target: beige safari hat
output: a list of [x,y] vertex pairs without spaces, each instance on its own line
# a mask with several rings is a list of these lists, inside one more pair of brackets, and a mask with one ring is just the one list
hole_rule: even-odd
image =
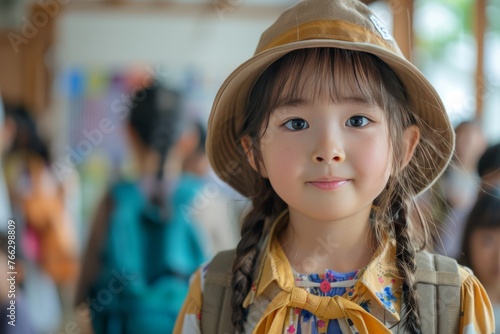
[[207,155],[216,174],[236,190],[246,196],[253,196],[260,177],[248,164],[245,155],[238,147],[238,138],[250,93],[259,76],[275,61],[289,52],[299,49],[323,47],[330,47],[367,52],[376,56],[389,65],[403,83],[411,104],[418,115],[433,131],[431,140],[439,151],[432,162],[422,158],[424,173],[411,173],[420,177],[413,184],[415,195],[423,192],[440,176],[449,162],[454,148],[454,133],[443,104],[434,88],[417,68],[405,59],[394,39],[381,22],[366,5],[356,0],[305,0],[286,10],[262,35],[254,56],[238,67],[225,81],[216,95],[208,122],[207,145]]

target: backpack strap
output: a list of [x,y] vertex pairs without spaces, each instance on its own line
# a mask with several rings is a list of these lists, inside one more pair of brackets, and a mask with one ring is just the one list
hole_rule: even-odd
[[231,321],[232,310],[231,303],[231,298],[232,294],[231,283],[232,274],[231,270],[232,264],[236,256],[236,250],[232,250],[224,251],[217,254],[209,264],[204,283],[201,322],[202,333],[209,334],[230,334],[234,332],[234,328]]
[[[418,305],[422,328],[422,333],[437,334],[454,333],[458,333],[460,309],[461,283],[456,260],[443,256],[430,253],[426,251],[421,251],[416,254],[417,269],[415,275],[415,284],[418,296]],[[391,330],[394,333],[406,333],[406,330],[399,328],[399,324]],[[405,313],[404,307],[406,304],[403,300],[403,305],[402,318]]]

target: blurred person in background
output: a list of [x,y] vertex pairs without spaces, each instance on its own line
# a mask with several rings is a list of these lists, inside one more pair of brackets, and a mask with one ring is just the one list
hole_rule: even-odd
[[71,286],[75,284],[78,270],[78,249],[73,222],[68,209],[63,185],[57,178],[50,168],[51,160],[48,146],[39,134],[36,122],[26,108],[20,105],[5,105],[6,116],[14,121],[16,130],[12,145],[5,156],[4,165],[5,176],[16,228],[16,256],[23,265],[24,273],[22,281],[27,307],[35,329],[38,333],[46,333],[58,330],[63,320],[65,306],[69,305]]
[[486,193],[492,188],[500,186],[500,143],[496,144],[488,147],[479,160],[477,168],[478,170],[478,174],[481,180],[481,186],[479,190],[480,194],[482,193]]
[[130,150],[133,155],[136,174],[131,180],[119,179],[113,183],[97,209],[85,253],[81,277],[79,281],[75,303],[79,310],[88,310],[95,334],[134,333],[170,333],[187,292],[189,277],[206,258],[203,237],[192,221],[194,217],[184,214],[190,207],[203,182],[181,182],[182,164],[191,152],[192,145],[186,140],[186,126],[181,109],[181,95],[175,91],[164,87],[153,81],[149,87],[134,92],[128,117],[127,133]]
[[480,157],[487,147],[487,141],[483,131],[479,124],[473,121],[466,121],[461,123],[455,128],[456,142],[455,155],[447,170],[443,175],[439,183],[434,187],[442,198],[436,201],[441,205],[435,205],[433,209],[437,226],[438,236],[436,243],[437,251],[443,254],[457,259],[459,255],[465,221],[467,215],[470,211],[476,200],[478,191],[480,184],[477,172],[477,164]]
[[[36,331],[33,325],[32,318],[28,310],[27,303],[21,284],[24,276],[22,260],[16,258],[15,261],[8,262],[11,254],[8,250],[8,235],[0,234],[0,294],[0,319],[2,319],[0,326],[0,333],[7,334],[38,334],[43,332]],[[9,267],[12,262],[16,263],[14,271],[17,273],[14,278],[8,273],[13,271]]]
[[193,201],[193,204],[184,211],[186,215],[195,217],[195,222],[199,223],[199,229],[205,231],[207,244],[207,254],[214,255],[220,251],[235,248],[239,239],[238,231],[239,227],[232,222],[240,220],[232,217],[240,215],[238,208],[234,205],[229,195],[223,188],[210,174],[210,166],[205,152],[206,136],[206,128],[199,122],[193,122],[188,133],[192,153],[187,156],[183,163],[183,170],[181,181],[187,185],[192,182],[197,184],[201,182],[200,190]]
[[13,144],[5,159],[5,173],[8,186],[15,212],[25,224],[23,247],[26,256],[41,267],[58,285],[72,284],[76,279],[78,271],[78,248],[74,223],[66,205],[67,201],[64,186],[57,178],[50,167],[52,160],[47,143],[41,138],[35,121],[28,110],[22,106],[6,106],[7,114],[15,120],[17,130]]
[[191,125],[188,132],[190,143],[193,147],[191,153],[187,155],[182,165],[183,172],[205,178],[209,170],[209,164],[208,159],[206,155],[205,149],[206,139],[206,130],[204,126],[198,121],[194,121]]
[[14,120],[10,117],[6,117],[3,106],[2,100],[0,98],[0,216],[1,222],[0,229],[1,227],[0,233],[3,234],[7,233],[7,221],[13,217],[12,212],[11,203],[5,181],[3,169],[3,155],[10,149],[16,132]]
[[[492,192],[481,195],[478,199],[468,217],[465,227],[462,248],[461,264],[471,268],[484,287],[492,304],[496,324],[500,324],[500,192],[498,186]],[[498,325],[495,333],[500,333],[500,328]]]
[[[0,99],[0,213],[1,225],[0,236],[0,266],[1,270],[0,281],[0,319],[2,319],[0,326],[0,333],[11,334],[17,333],[28,334],[35,334],[31,318],[28,312],[25,297],[20,285],[24,277],[22,256],[16,248],[15,220],[9,225],[9,221],[14,218],[7,189],[4,178],[2,165],[4,153],[9,150],[15,135],[16,129],[14,120],[10,117],[6,117],[1,98]],[[11,233],[14,237],[14,247],[8,247],[9,226],[11,226]],[[14,281],[10,280],[10,276],[6,273],[16,271],[17,273]],[[14,309],[15,319],[14,323],[10,316],[12,307]],[[13,299],[14,301],[14,306],[11,305]],[[8,267],[14,263],[14,267]]]

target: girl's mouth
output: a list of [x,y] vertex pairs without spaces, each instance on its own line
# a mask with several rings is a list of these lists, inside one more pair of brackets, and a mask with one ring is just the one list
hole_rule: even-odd
[[340,188],[349,182],[349,180],[344,179],[342,180],[322,181],[315,181],[307,182],[311,185],[321,190],[329,191],[331,190],[335,190]]

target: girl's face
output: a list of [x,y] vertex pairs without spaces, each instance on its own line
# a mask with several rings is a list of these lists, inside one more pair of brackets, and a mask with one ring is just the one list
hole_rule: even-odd
[[[289,207],[290,211],[318,221],[329,221],[349,218],[358,215],[366,222],[373,202],[386,186],[391,172],[400,170],[409,160],[418,141],[419,133],[417,126],[410,126],[409,114],[404,110],[407,106],[403,90],[394,74],[380,61],[366,54],[336,49],[320,48],[297,51],[286,56],[266,70],[255,87],[250,99],[242,144],[253,167],[269,180],[275,192]],[[257,150],[251,149],[255,142]],[[388,113],[395,116],[388,119]]]
[[318,221],[329,221],[343,219],[360,214],[367,219],[373,201],[383,190],[391,173],[391,146],[384,111],[361,96],[349,95],[336,99],[335,103],[330,98],[309,100],[303,99],[288,102],[274,110],[260,143],[262,158],[262,174],[269,179],[275,191],[288,205],[290,211]]
[[477,228],[472,234],[470,238],[470,259],[475,274],[486,288],[498,287],[500,284],[500,228]]

